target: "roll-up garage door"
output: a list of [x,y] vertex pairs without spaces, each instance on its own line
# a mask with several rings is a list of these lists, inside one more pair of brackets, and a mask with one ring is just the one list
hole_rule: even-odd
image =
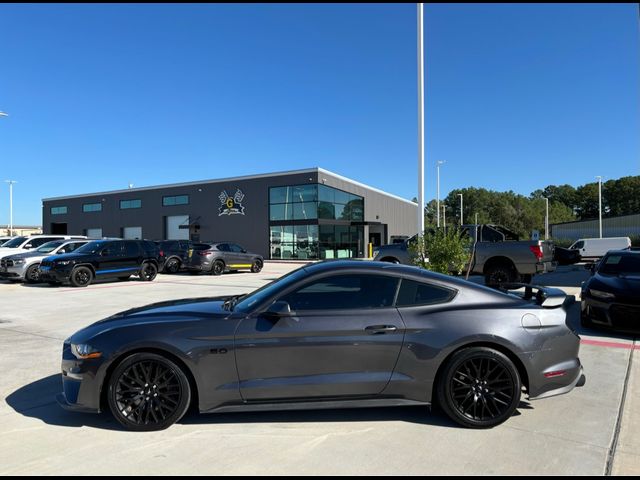
[[166,216],[166,226],[167,240],[189,240],[189,215],[181,215],[177,216]]

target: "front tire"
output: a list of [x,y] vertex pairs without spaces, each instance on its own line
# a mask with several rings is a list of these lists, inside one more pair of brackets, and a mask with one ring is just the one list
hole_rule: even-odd
[[93,273],[91,269],[87,267],[80,266],[74,269],[71,274],[70,279],[70,283],[75,287],[85,287],[91,284],[93,280]]
[[263,267],[263,263],[261,260],[257,259],[253,262],[251,269],[251,272],[255,273],[259,273],[262,269]]
[[30,284],[37,283],[40,281],[39,264],[34,264],[29,267],[25,273],[25,281]]
[[187,411],[191,402],[191,388],[187,377],[181,368],[168,359],[160,355],[148,353],[138,353],[127,357],[115,370],[109,381],[108,390],[108,400],[110,409],[116,420],[126,428],[135,431],[153,431],[165,429],[181,419]]
[[490,428],[502,423],[511,417],[519,403],[521,395],[521,382],[517,369],[509,358],[500,352],[486,347],[473,347],[456,352],[445,366],[437,384],[437,393],[440,406],[451,419],[461,425],[470,428]]

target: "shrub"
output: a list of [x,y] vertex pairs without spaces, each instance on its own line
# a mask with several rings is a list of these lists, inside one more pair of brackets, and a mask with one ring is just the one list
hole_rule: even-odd
[[440,273],[460,275],[463,271],[469,260],[471,248],[471,239],[467,236],[462,236],[460,231],[455,228],[448,228],[446,232],[442,229],[426,232],[410,245],[409,249],[412,259],[413,264],[426,269]]

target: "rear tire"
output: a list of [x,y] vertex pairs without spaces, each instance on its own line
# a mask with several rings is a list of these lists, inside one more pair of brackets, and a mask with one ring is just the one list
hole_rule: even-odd
[[180,269],[181,265],[181,262],[176,258],[172,258],[168,260],[163,269],[164,273],[173,274],[177,273]]
[[72,272],[70,276],[70,282],[72,286],[77,287],[85,287],[91,284],[93,280],[93,273],[91,269],[87,267],[81,266],[75,268]]
[[437,398],[441,408],[456,423],[469,428],[490,428],[502,423],[512,416],[520,401],[521,395],[521,382],[517,369],[508,357],[500,352],[486,347],[473,347],[457,351],[444,366],[437,385]]
[[155,264],[149,262],[145,262],[142,266],[139,273],[139,278],[143,281],[152,281],[157,277],[158,270]]
[[108,383],[108,401],[111,412],[118,422],[130,431],[153,431],[165,429],[181,419],[187,411],[191,402],[191,390],[188,378],[181,368],[168,359],[160,355],[148,353],[137,353],[126,358],[115,369]]
[[517,273],[514,267],[505,263],[498,263],[489,267],[485,272],[485,285],[495,287],[503,283],[514,283],[517,277]]
[[212,266],[211,271],[212,274],[218,276],[223,274],[225,269],[225,267],[224,263],[220,260],[216,260]]

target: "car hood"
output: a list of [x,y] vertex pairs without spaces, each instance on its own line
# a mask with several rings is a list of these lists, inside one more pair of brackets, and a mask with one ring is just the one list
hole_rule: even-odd
[[592,289],[601,290],[606,292],[613,293],[622,301],[635,304],[640,304],[640,275],[619,276],[596,273],[588,282],[587,287]]
[[8,255],[3,258],[12,259],[31,259],[35,257],[40,257],[44,258],[50,254],[46,254],[38,252],[25,252],[23,253],[17,253],[12,255]]
[[95,336],[116,329],[142,325],[146,328],[163,325],[190,322],[209,321],[217,319],[222,320],[234,314],[223,308],[224,300],[229,297],[224,297],[213,297],[176,300],[152,304],[142,307],[132,309],[118,313],[95,323],[75,333],[70,339],[72,343],[81,343],[89,340]]

